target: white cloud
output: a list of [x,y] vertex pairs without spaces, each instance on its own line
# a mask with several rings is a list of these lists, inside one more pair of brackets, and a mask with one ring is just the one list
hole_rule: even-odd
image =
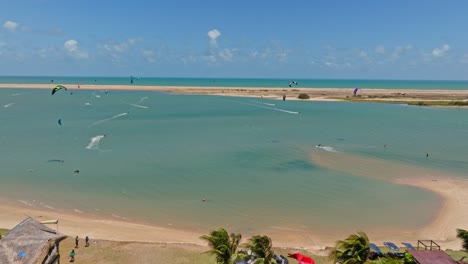
[[128,47],[128,44],[125,42],[121,43],[115,44],[104,44],[103,46],[106,50],[120,53],[124,52]]
[[266,59],[268,56],[269,52],[268,50],[266,51],[254,51],[250,53],[250,58],[255,59]]
[[15,31],[16,29],[19,25],[17,22],[10,21],[6,21],[3,25],[3,29],[4,28],[10,31]]
[[324,64],[326,67],[333,68],[337,68],[338,65],[335,63],[326,61]]
[[44,59],[48,57],[49,49],[45,48],[41,48],[38,52],[39,57],[40,57]]
[[187,54],[189,55],[186,55],[182,57],[181,56],[181,61],[185,64],[189,64],[197,62],[197,58],[196,56],[192,54]]
[[361,50],[359,53],[359,56],[363,58],[367,58],[368,55],[367,52]]
[[101,47],[105,50],[112,53],[122,53],[126,51],[133,45],[142,40],[140,39],[142,38],[131,38],[119,43],[114,43],[114,42],[102,44]]
[[217,48],[217,38],[221,36],[221,32],[220,31],[216,29],[209,30],[207,34],[210,39],[210,46],[213,48]]
[[401,56],[403,54],[413,49],[414,48],[410,45],[405,45],[407,46],[397,46],[390,55],[389,58],[390,61],[394,61],[398,60]]
[[78,42],[75,40],[72,39],[67,41],[64,44],[64,48],[67,53],[71,56],[78,59],[87,59],[88,57],[88,53],[79,49]]
[[386,51],[384,46],[383,45],[379,45],[375,48],[375,52],[379,54],[384,54]]
[[216,56],[212,55],[207,55],[203,57],[205,60],[211,63],[215,63],[217,60]]
[[231,49],[228,49],[227,48],[223,49],[220,53],[219,51],[219,55],[223,60],[228,61],[232,61],[234,55],[233,52],[235,50]]
[[446,44],[445,43],[442,47],[433,49],[432,52],[432,56],[435,57],[441,57],[445,56],[446,53],[450,50],[450,46]]
[[280,62],[285,62],[287,59],[289,52],[289,51],[284,50],[286,51],[278,51],[275,55],[276,59]]
[[142,49],[141,52],[142,55],[148,63],[155,63],[157,60],[157,55],[155,51],[151,50],[146,50]]

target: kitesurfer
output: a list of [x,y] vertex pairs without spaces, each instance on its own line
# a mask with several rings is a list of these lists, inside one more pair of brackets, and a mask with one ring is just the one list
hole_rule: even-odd
[[76,173],[77,174],[81,172],[78,170],[74,170],[73,174],[74,173]]
[[287,100],[286,99],[286,95],[283,95],[283,101]]

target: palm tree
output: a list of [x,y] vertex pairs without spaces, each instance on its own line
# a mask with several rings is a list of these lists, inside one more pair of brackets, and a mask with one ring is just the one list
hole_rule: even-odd
[[244,246],[248,249],[251,250],[253,255],[257,257],[254,263],[257,264],[263,263],[264,264],[277,263],[273,261],[273,257],[274,253],[272,249],[272,243],[271,239],[267,236],[263,236],[257,235],[250,238],[248,243]]
[[362,264],[366,262],[370,249],[368,236],[364,232],[360,231],[356,234],[353,234],[344,240],[337,241],[335,248],[331,252],[329,256],[330,260],[344,264]]
[[240,257],[237,254],[237,248],[240,242],[241,238],[241,234],[237,234],[231,233],[229,236],[228,233],[225,229],[221,228],[217,230],[211,231],[209,235],[204,235],[200,237],[202,239],[208,242],[208,244],[212,249],[206,252],[204,252],[215,256],[217,263],[224,264],[230,264]]
[[457,237],[461,239],[462,239],[463,243],[462,242],[462,246],[466,252],[467,250],[468,252],[468,231],[461,229],[457,229]]

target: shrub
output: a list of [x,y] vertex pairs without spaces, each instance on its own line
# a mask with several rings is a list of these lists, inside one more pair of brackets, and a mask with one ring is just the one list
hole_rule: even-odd
[[310,99],[310,96],[308,94],[302,93],[298,95],[298,98],[301,99]]
[[468,231],[461,229],[457,229],[457,238],[461,239],[462,241],[462,248],[466,251],[468,251]]

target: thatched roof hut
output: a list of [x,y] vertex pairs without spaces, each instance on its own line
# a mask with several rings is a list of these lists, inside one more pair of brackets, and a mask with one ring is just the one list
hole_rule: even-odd
[[0,241],[0,263],[5,264],[9,263],[34,264],[54,264],[58,262],[60,258],[59,251],[59,242],[67,237],[31,218],[27,218],[8,232]]

